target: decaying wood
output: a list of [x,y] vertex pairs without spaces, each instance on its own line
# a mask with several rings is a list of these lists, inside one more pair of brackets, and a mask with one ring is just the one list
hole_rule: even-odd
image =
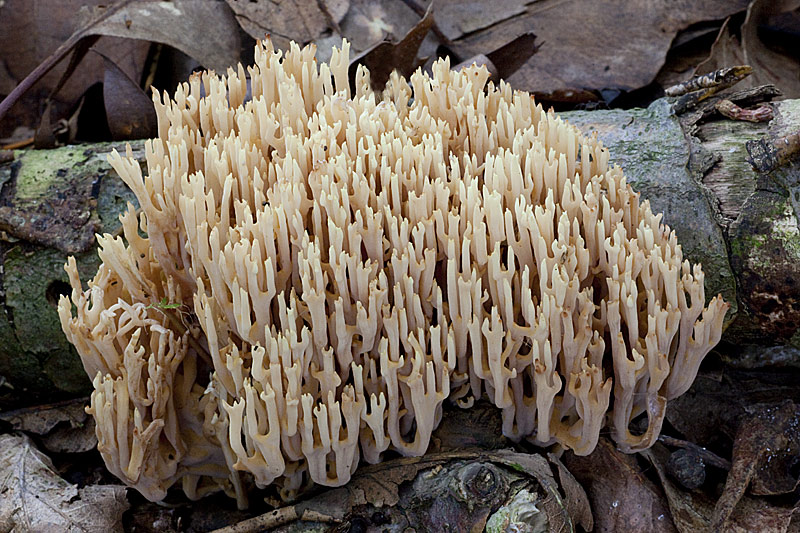
[[[757,174],[747,161],[746,141],[782,136],[800,130],[800,99],[771,103],[776,118],[767,124],[733,121],[714,113],[696,112],[692,121],[674,115],[668,100],[659,100],[646,109],[564,113],[564,117],[588,133],[596,132],[610,149],[612,161],[622,166],[629,180],[676,231],[686,257],[704,265],[707,298],[720,292],[732,305],[724,340],[734,344],[780,344],[800,348],[800,235],[795,199],[789,194],[800,181],[800,164],[789,161],[769,174]],[[13,160],[0,165],[0,222],[3,226],[0,254],[2,262],[0,305],[0,407],[50,401],[86,393],[89,384],[77,357],[60,330],[54,303],[67,287],[63,265],[69,252],[77,255],[83,279],[90,278],[98,264],[91,236],[96,232],[112,232],[118,227],[117,216],[135,199],[104,160],[114,144],[73,146],[45,151],[15,151]],[[134,152],[143,160],[142,144],[134,144]]]

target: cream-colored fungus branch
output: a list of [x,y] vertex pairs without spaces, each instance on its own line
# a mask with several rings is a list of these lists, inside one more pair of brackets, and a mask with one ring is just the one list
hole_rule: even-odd
[[[245,69],[195,75],[170,98],[155,95],[160,137],[146,143],[147,177],[133,159],[114,153],[109,160],[140,201],[140,220],[131,208],[123,218],[124,238],[99,237],[102,266],[84,291],[73,260],[67,266],[74,292],[60,303],[61,322],[95,384],[90,411],[96,417],[99,448],[111,472],[155,501],[179,478],[190,497],[220,486],[244,501],[243,471],[260,487],[276,483],[287,497],[311,482],[335,487],[347,482],[361,459],[377,463],[387,449],[414,456],[425,453],[446,399],[465,407],[484,397],[502,409],[504,434],[544,445],[558,443],[580,454],[590,454],[605,426],[625,452],[648,448],[659,433],[667,401],[687,391],[705,354],[719,341],[727,306],[718,295],[705,306],[702,270],[684,260],[674,234],[627,183],[600,143],[537,106],[529,94],[491,83],[484,67],[452,72],[446,59],[434,64],[432,76],[418,71],[408,81],[394,74],[382,94],[370,90],[368,71],[360,68],[353,95],[347,81],[348,44],[334,51],[330,64],[316,64],[314,46],[277,53],[268,41],[257,46],[254,65],[248,69],[253,97],[247,101]],[[182,309],[183,327],[177,329],[157,304],[165,300]],[[630,422],[645,413],[647,431],[633,434]]]

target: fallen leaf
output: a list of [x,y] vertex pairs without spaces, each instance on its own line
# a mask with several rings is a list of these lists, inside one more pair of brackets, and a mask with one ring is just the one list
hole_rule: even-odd
[[432,10],[430,6],[425,15],[399,42],[385,41],[379,43],[353,59],[349,67],[349,75],[351,88],[354,84],[358,65],[365,65],[370,71],[370,84],[374,90],[382,90],[386,84],[392,72],[396,70],[403,76],[408,77],[426,61],[418,59],[419,48],[434,23]]
[[[98,57],[87,57],[75,66],[75,73],[62,81],[63,75],[70,65],[61,62],[87,35],[88,26],[75,16],[82,6],[102,4],[103,0],[67,0],[56,2],[40,0],[6,0],[0,3],[0,97],[14,95],[0,105],[0,137],[8,136],[16,128],[22,125],[33,128],[39,126],[44,101],[60,83],[64,82],[53,102],[52,123],[68,116],[89,87],[101,81],[103,76],[102,59]],[[104,37],[95,44],[96,48],[116,62],[129,77],[136,79],[141,75],[150,45],[146,42]]]
[[668,506],[658,487],[645,476],[633,455],[626,455],[616,450],[608,439],[601,438],[593,453],[583,458],[570,453],[566,457],[566,466],[587,492],[591,503],[594,519],[594,529],[596,533],[627,531],[633,531],[641,533],[652,532],[675,532],[676,528],[671,519]]
[[[237,22],[230,8],[224,2],[196,0],[139,0],[123,7],[91,27],[86,34],[120,37],[167,44],[195,59],[206,68],[222,72],[239,62],[241,44]],[[97,7],[82,13],[86,17],[95,17],[105,8]]]
[[157,132],[157,119],[152,101],[138,85],[132,80],[110,59],[105,58],[105,72],[103,84],[103,98],[107,121],[113,141],[155,137]]
[[255,39],[263,39],[267,34],[279,48],[286,48],[289,40],[293,40],[302,45],[317,39],[328,29],[336,29],[349,9],[350,0],[284,0],[280,1],[264,0],[226,0],[242,28]]
[[548,458],[552,465],[556,466],[558,475],[558,481],[564,496],[565,506],[574,523],[578,524],[586,531],[593,531],[594,523],[590,502],[584,489],[577,480],[561,461],[552,454],[548,454]]
[[800,435],[797,426],[800,413],[795,405],[790,399],[778,405],[760,406],[740,422],[733,448],[731,469],[728,475],[723,492],[715,507],[711,526],[713,531],[720,531],[729,526],[732,513],[739,503],[749,485],[753,482],[753,494],[783,494],[791,492],[797,487],[798,481],[791,471],[797,461]]
[[651,448],[640,453],[653,464],[665,493],[674,523],[680,533],[716,532],[735,533],[783,533],[797,530],[792,528],[792,517],[797,509],[797,504],[793,505],[774,504],[764,498],[756,498],[746,495],[741,498],[730,517],[725,529],[712,529],[711,520],[715,505],[714,501],[702,491],[685,491],[677,485],[666,475],[665,466],[669,453],[663,445],[657,444]]
[[88,486],[80,489],[64,480],[55,473],[49,459],[36,449],[27,437],[12,435],[0,435],[0,495],[0,523],[5,531],[106,533],[122,530],[122,514],[129,507],[123,486],[109,485]]
[[44,435],[51,431],[59,424],[67,422],[74,427],[82,425],[89,419],[85,409],[89,398],[81,398],[77,400],[70,400],[55,404],[22,408],[10,411],[0,412],[0,420],[10,424],[13,430],[30,432],[39,435]]
[[507,79],[526,63],[539,49],[541,45],[536,44],[536,35],[529,32],[519,36],[495,50],[487,54],[488,58],[496,68],[499,79]]
[[436,0],[434,8],[438,26],[444,35],[452,41],[457,39],[467,34],[487,29],[494,25],[525,13],[528,0],[509,0],[488,2],[479,0]]
[[90,451],[96,448],[98,443],[95,430],[95,418],[89,417],[87,421],[82,425],[77,426],[67,425],[61,425],[55,428],[53,431],[42,437],[41,444],[48,452],[61,453],[82,453]]
[[84,411],[89,398],[82,398],[54,404],[28,407],[0,413],[0,420],[9,424],[14,430],[27,432],[42,436],[41,442],[48,451],[62,453],[79,453],[88,451],[96,447],[97,443],[94,419]]
[[800,64],[795,56],[786,55],[766,46],[759,36],[759,28],[767,22],[770,17],[800,9],[800,0],[753,0],[748,7],[746,17],[739,32],[733,31],[728,20],[722,27],[707,60],[699,64],[695,70],[695,74],[701,74],[734,65],[745,64],[753,66],[753,74],[741,83],[741,88],[750,88],[773,83],[787,98],[800,98],[800,78],[797,74]]
[[[535,33],[542,44],[542,49],[507,81],[517,89],[530,91],[541,97],[562,91],[614,89],[628,91],[645,86],[654,79],[664,62],[672,41],[679,31],[701,21],[722,19],[745,8],[747,0],[718,0],[692,4],[692,9],[680,9],[671,1],[633,2],[569,0],[543,0],[527,3],[524,13],[464,35],[454,41],[454,48],[460,56],[466,57],[496,49],[516,36],[529,32]],[[471,18],[475,9],[492,10],[492,4],[504,4],[495,0],[469,3],[474,9],[453,10],[451,24],[458,25]]]
[[[386,40],[398,41],[418,23],[421,17],[403,2],[396,0],[351,0],[350,8],[340,25],[342,31],[341,35],[350,41],[353,52],[358,53],[373,47],[376,43]],[[337,45],[341,42],[341,37],[336,37]],[[425,55],[429,51],[423,51]]]
[[692,77],[698,64],[704,61],[708,56],[721,27],[724,21],[712,21],[698,24],[679,32],[671,44],[665,63],[659,72],[656,81],[662,89],[684,82]]

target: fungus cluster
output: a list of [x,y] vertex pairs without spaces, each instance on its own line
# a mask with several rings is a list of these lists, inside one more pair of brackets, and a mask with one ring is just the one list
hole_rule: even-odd
[[[172,98],[155,96],[160,136],[146,143],[147,177],[134,159],[114,153],[109,160],[141,204],[121,217],[124,237],[99,236],[100,269],[84,291],[72,258],[67,265],[73,292],[58,305],[62,326],[95,383],[89,410],[97,420],[98,447],[110,471],[154,501],[178,480],[191,498],[221,487],[244,502],[247,478],[260,487],[276,484],[287,498],[310,482],[331,486],[346,484],[361,459],[375,464],[388,449],[407,455],[424,454],[447,400],[465,407],[484,397],[502,410],[504,435],[545,445],[557,443],[579,454],[591,453],[604,426],[624,452],[647,449],[659,434],[667,401],[687,391],[705,354],[718,342],[728,305],[718,295],[705,307],[703,272],[683,259],[675,236],[630,187],[599,142],[537,106],[529,94],[489,82],[486,69],[473,66],[454,73],[445,59],[434,64],[431,75],[418,71],[407,81],[395,74],[381,93],[370,89],[368,70],[359,68],[352,94],[348,78],[348,43],[334,51],[329,65],[314,61],[314,46],[277,53],[268,40],[257,47],[254,67],[193,76]],[[646,431],[631,432],[631,421],[645,413]]]

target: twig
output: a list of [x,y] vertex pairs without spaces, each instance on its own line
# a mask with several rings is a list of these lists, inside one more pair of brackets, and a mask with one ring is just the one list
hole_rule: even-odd
[[29,137],[24,139],[4,145],[0,149],[5,150],[12,150],[24,148],[33,144],[34,142],[34,137]]
[[337,523],[341,521],[328,515],[312,510],[303,510],[298,513],[297,506],[290,506],[281,508],[213,531],[210,533],[256,533],[292,522],[297,521],[328,523]]
[[719,113],[728,118],[735,120],[754,122],[767,122],[773,119],[774,115],[772,107],[768,105],[762,105],[754,109],[745,109],[735,104],[730,99],[723,99],[715,103],[715,108]]
[[698,77],[678,85],[669,88],[664,92],[669,96],[679,96],[673,107],[674,114],[680,114],[693,107],[717,93],[734,85],[748,76],[752,73],[752,66],[742,65],[719,70],[707,75]]
[[705,463],[725,470],[730,470],[731,466],[731,462],[725,459],[720,457],[707,449],[691,442],[661,434],[657,439],[666,445],[690,450],[702,458]]
[[715,89],[715,92],[731,86],[746,77],[752,73],[752,68],[748,65],[742,65],[720,69],[705,75],[695,77],[687,81],[670,87],[665,90],[666,96],[680,96],[688,93],[705,89]]
[[2,119],[8,111],[20,97],[53,68],[62,61],[65,56],[84,38],[90,36],[89,31],[92,26],[109,17],[131,2],[133,0],[121,0],[110,6],[101,14],[76,31],[47,58],[22,80],[0,103],[0,119]]
[[770,172],[781,166],[797,154],[800,154],[800,130],[791,134],[782,137],[774,138],[766,138],[755,140],[747,141],[745,145],[748,153],[747,160],[757,172],[766,173]]

